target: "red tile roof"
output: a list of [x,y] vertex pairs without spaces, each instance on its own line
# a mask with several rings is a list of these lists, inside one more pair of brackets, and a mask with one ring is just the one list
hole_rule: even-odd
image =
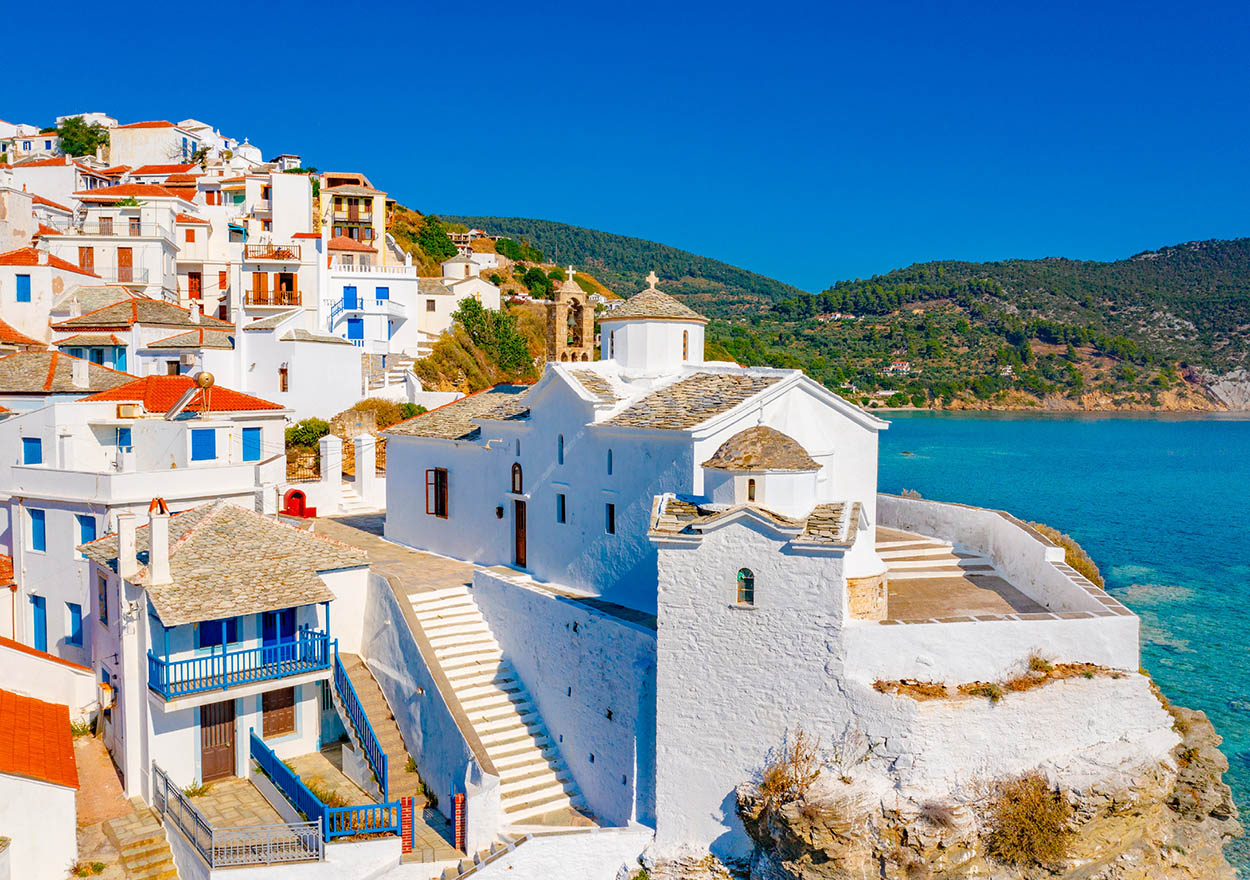
[[72,209],[68,207],[52,201],[36,194],[32,194],[32,198],[33,204],[42,205],[58,209],[63,211],[72,213]]
[[193,168],[197,167],[195,163],[187,164],[156,164],[146,165],[135,168],[131,171],[132,175],[166,175],[186,172]]
[[156,184],[120,184],[73,193],[82,201],[110,201],[126,198],[175,198],[180,196],[163,186]]
[[163,121],[143,121],[116,126],[121,129],[163,128],[171,128],[176,127],[172,122]]
[[330,239],[327,246],[328,250],[360,251],[374,253],[376,249],[364,243],[346,236],[338,236]]
[[45,343],[22,334],[10,325],[2,320],[0,320],[0,344],[27,346],[42,348],[46,347]]
[[[14,576],[13,561],[11,556],[0,555],[0,587],[12,587],[15,583]],[[7,408],[0,407],[0,411],[9,412]]]
[[79,784],[72,740],[68,706],[48,703],[0,689],[0,773],[37,779],[61,786],[77,789]]
[[55,228],[39,222],[37,231],[33,237],[37,238],[41,236],[56,235],[61,235],[62,233]]
[[209,221],[203,218],[182,212],[176,214],[175,219],[177,223],[185,223],[211,225]]
[[119,165],[97,170],[100,175],[114,176],[119,176],[130,170],[132,166],[122,165]]
[[[173,376],[156,375],[146,377],[85,398],[84,401],[110,401],[141,402],[147,412],[167,412],[186,391],[194,386],[194,378],[188,375]],[[210,388],[208,403],[208,411],[217,412],[268,410],[283,409],[281,405],[220,386]],[[200,409],[204,393],[200,391],[193,397],[185,410],[194,411]]]
[[204,175],[200,174],[184,173],[175,173],[168,176],[165,181],[167,186],[177,184],[196,184]]
[[100,277],[94,273],[87,271],[76,265],[55,256],[47,255],[47,263],[40,262],[40,253],[35,247],[28,247],[0,254],[0,266],[37,266],[44,265],[57,269],[73,272],[91,277]]
[[57,157],[53,158],[30,160],[14,164],[8,167],[16,169],[39,167],[64,167],[74,163],[68,157]]
[[292,233],[292,238],[299,238],[320,239],[322,236],[320,232],[298,232],[293,234]]

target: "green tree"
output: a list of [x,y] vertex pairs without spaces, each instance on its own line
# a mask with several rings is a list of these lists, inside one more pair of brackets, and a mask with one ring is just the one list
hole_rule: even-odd
[[437,217],[432,215],[426,217],[417,237],[417,244],[426,255],[438,261],[447,260],[457,255],[458,249],[447,234],[442,224]]
[[516,317],[506,312],[486,309],[475,298],[465,298],[452,317],[465,331],[472,343],[484,352],[502,371],[515,372],[525,370],[531,363],[527,339],[518,327]]
[[285,440],[287,446],[315,447],[320,439],[331,432],[328,422],[314,417],[310,417],[285,430]]
[[69,156],[93,156],[98,148],[109,143],[109,131],[99,124],[87,125],[81,116],[66,118],[57,130],[62,151]]
[[522,282],[531,293],[536,296],[545,297],[549,295],[553,287],[552,279],[538,267],[531,267],[522,278]]

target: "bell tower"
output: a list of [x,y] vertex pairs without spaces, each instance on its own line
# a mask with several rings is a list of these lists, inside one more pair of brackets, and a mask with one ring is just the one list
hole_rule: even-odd
[[588,300],[587,295],[573,280],[574,269],[570,265],[566,270],[567,278],[555,291],[547,313],[546,356],[548,361],[575,362],[593,360],[594,336],[594,306]]

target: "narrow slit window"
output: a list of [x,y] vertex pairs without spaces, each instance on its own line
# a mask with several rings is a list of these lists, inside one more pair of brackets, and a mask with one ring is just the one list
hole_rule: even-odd
[[753,502],[756,500],[756,482],[753,478],[748,480],[747,491],[748,501]]
[[615,506],[612,502],[605,505],[605,532],[608,534],[616,534],[616,527]]
[[557,462],[560,466],[564,464],[564,438],[562,434],[557,437]]

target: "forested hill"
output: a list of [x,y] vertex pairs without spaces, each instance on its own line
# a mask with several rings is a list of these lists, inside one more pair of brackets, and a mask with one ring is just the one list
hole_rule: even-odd
[[569,264],[587,269],[601,282],[625,298],[644,288],[643,278],[653,269],[664,281],[662,288],[667,292],[682,296],[691,306],[712,317],[758,310],[779,300],[803,295],[803,291],[782,282],[728,264],[655,242],[556,222],[523,218],[442,216],[445,221],[483,229],[489,233],[527,242],[542,251],[546,259],[560,265]]

